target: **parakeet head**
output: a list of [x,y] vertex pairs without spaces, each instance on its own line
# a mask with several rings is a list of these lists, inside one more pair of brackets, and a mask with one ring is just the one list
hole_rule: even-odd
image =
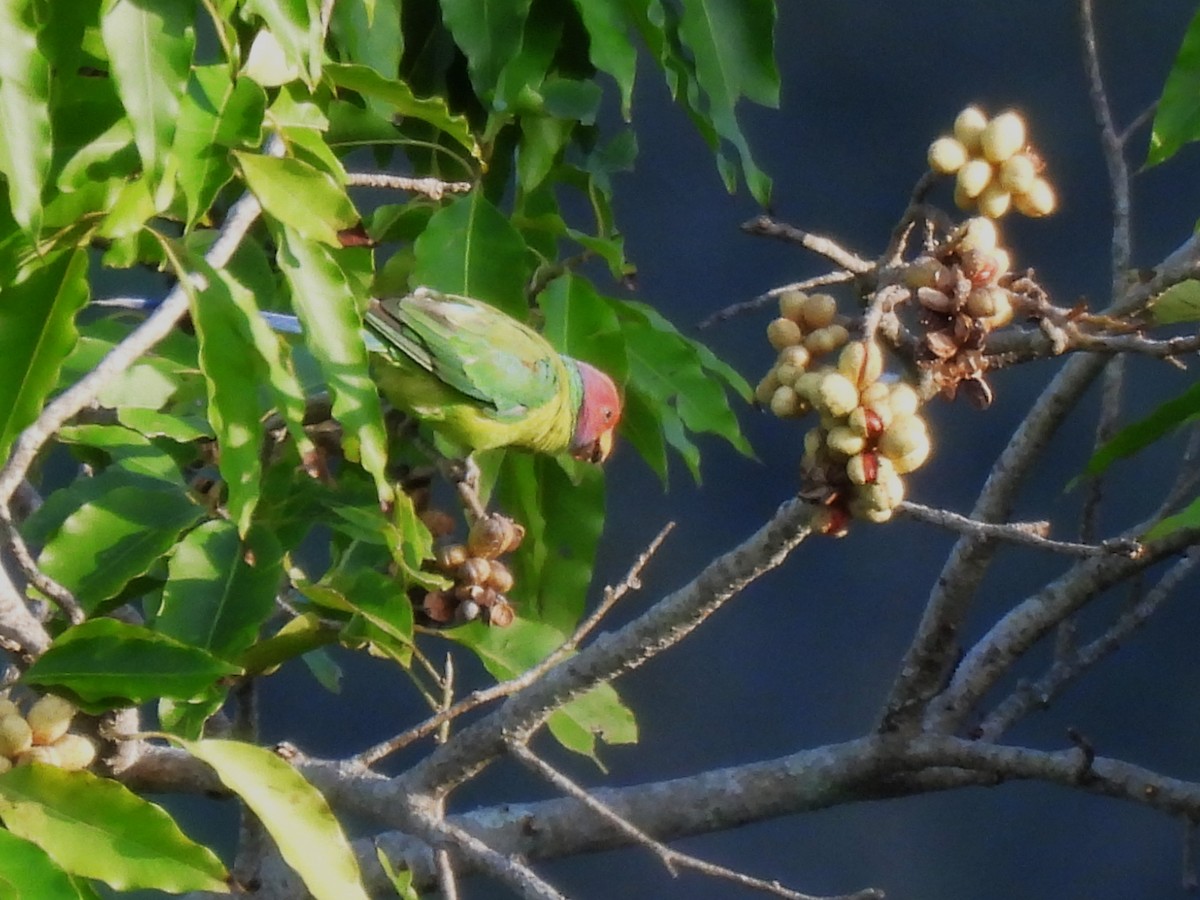
[[575,458],[595,463],[602,463],[611,454],[615,430],[621,417],[622,405],[620,396],[612,379],[600,370],[584,362],[574,360],[582,383],[582,397],[576,418],[574,434],[570,446],[570,452]]

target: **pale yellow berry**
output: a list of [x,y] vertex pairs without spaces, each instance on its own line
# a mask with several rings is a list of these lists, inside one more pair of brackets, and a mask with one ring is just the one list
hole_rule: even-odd
[[787,347],[780,351],[777,361],[777,365],[789,365],[801,370],[807,369],[811,361],[811,355],[807,349],[802,345],[799,344]]
[[31,729],[33,742],[40,745],[52,744],[68,731],[76,710],[75,705],[58,696],[47,694],[38,699],[30,708],[26,718]]
[[824,432],[819,428],[812,428],[805,433],[804,440],[804,451],[805,455],[815,460],[824,448]]
[[1012,195],[996,182],[991,182],[976,199],[977,209],[981,215],[993,219],[999,218],[1007,212],[1011,205]]
[[915,415],[901,416],[897,415],[891,424],[885,429],[878,442],[878,448],[881,453],[894,461],[903,458],[924,443],[928,443],[928,433],[924,420]]
[[1024,194],[1028,192],[1037,176],[1036,166],[1032,158],[1024,153],[1016,153],[1001,164],[998,175],[998,181],[1003,188],[1014,194]]
[[1011,265],[1011,257],[1008,251],[1002,248],[996,248],[992,253],[995,271],[991,279],[994,281],[1010,271]]
[[985,286],[972,289],[965,302],[965,309],[970,316],[981,319],[989,317],[995,314],[999,302],[997,297],[1005,293],[1004,289],[993,286]]
[[878,404],[887,402],[891,392],[891,386],[884,382],[876,382],[863,388],[861,394],[862,404],[869,407],[876,408]]
[[[855,433],[867,438],[876,437],[886,426],[885,416],[880,414],[877,409],[865,406],[860,406],[853,409],[847,418],[847,424]],[[860,402],[865,402],[864,398],[860,395]]]
[[980,196],[991,181],[993,174],[992,166],[985,160],[976,158],[970,160],[959,169],[956,178],[956,190],[966,197],[974,199]]
[[960,254],[972,251],[990,252],[998,246],[999,238],[997,227],[992,219],[981,216],[969,218],[960,228],[955,242]]
[[846,468],[847,476],[852,483],[859,485],[867,484],[874,481],[878,474],[878,465],[879,455],[872,452],[855,454],[847,461]]
[[941,272],[946,268],[940,261],[933,257],[928,255],[917,257],[903,269],[903,282],[905,286],[913,290],[923,287],[936,287]]
[[801,414],[802,408],[797,393],[791,386],[782,385],[775,390],[770,400],[769,407],[772,413],[781,418],[793,417]]
[[969,155],[966,147],[955,137],[939,137],[930,145],[927,155],[928,164],[931,170],[940,174],[954,174],[967,160]]
[[984,156],[992,163],[1003,163],[1024,147],[1026,143],[1026,134],[1025,123],[1019,114],[1009,111],[997,116],[989,121],[980,136],[980,146]]
[[815,405],[821,383],[825,375],[825,371],[810,372],[803,373],[797,380],[793,386],[799,396],[809,404]]
[[790,289],[779,294],[779,307],[781,316],[790,319],[799,323],[804,305],[808,296],[800,290]]
[[777,363],[774,370],[777,378],[781,385],[792,386],[798,377],[805,371],[787,363]]
[[87,769],[95,760],[97,753],[95,745],[89,738],[78,734],[68,733],[52,745],[59,757],[59,765],[64,769],[70,771],[77,771]]
[[803,322],[807,329],[813,330],[829,326],[834,320],[837,310],[837,304],[835,298],[828,294],[813,294],[808,297],[804,305],[802,316]]
[[780,385],[776,369],[772,368],[759,382],[755,389],[755,400],[762,405],[768,405],[774,392]]
[[953,191],[953,200],[956,206],[965,212],[972,212],[975,208],[975,203],[974,198],[967,195],[956,181]]
[[860,388],[878,381],[883,371],[884,360],[882,351],[876,342],[856,341],[847,344],[842,350],[838,359],[838,371],[852,381]]
[[931,451],[931,442],[927,433],[922,440],[918,440],[911,450],[902,457],[892,459],[894,470],[899,474],[906,474],[916,470],[928,459]]
[[9,771],[13,767],[13,763],[8,757],[0,756],[0,774]]
[[838,418],[846,416],[858,405],[859,393],[853,382],[840,373],[830,372],[825,374],[818,389],[815,404],[822,413]]
[[869,498],[855,497],[850,503],[850,512],[854,518],[877,524],[885,523],[893,517],[895,511],[891,508],[879,508],[873,505],[873,501]]
[[887,521],[896,507],[904,500],[904,482],[891,468],[885,471],[877,472],[874,481],[856,487],[851,510],[855,516],[875,522]]
[[836,454],[845,457],[853,456],[862,452],[866,445],[866,439],[846,425],[840,425],[833,428],[828,432],[825,442],[827,447]]
[[1035,178],[1027,191],[1014,197],[1014,204],[1020,212],[1031,217],[1042,217],[1053,213],[1057,206],[1057,199],[1053,188],[1045,178]]
[[994,290],[991,296],[992,302],[992,310],[990,314],[980,319],[982,325],[989,330],[1001,328],[1007,325],[1013,320],[1015,312],[1012,301],[1010,292],[1001,288]]
[[912,386],[904,382],[897,382],[891,386],[887,400],[888,405],[895,418],[911,417],[915,416],[921,404],[918,394]]
[[0,720],[0,755],[11,758],[28,749],[32,744],[32,731],[26,720],[18,714],[11,714]]
[[34,762],[57,767],[61,766],[61,756],[54,746],[37,746],[30,747],[18,754],[15,761],[17,766],[28,765]]
[[790,319],[781,317],[773,320],[767,327],[767,337],[770,344],[777,350],[781,350],[786,347],[800,343],[803,338],[803,334],[799,325]]
[[813,331],[805,339],[805,347],[815,356],[831,353],[843,347],[849,339],[849,332],[845,327],[839,324],[832,324]]
[[955,138],[971,153],[977,153],[980,148],[980,138],[988,123],[987,117],[982,110],[975,106],[969,106],[958,114],[955,120],[953,129]]
[[17,704],[9,698],[0,698],[0,720],[10,715],[20,715],[20,710]]

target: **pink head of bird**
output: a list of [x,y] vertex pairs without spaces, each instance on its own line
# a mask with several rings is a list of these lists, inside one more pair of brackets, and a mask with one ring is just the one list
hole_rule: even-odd
[[575,361],[582,383],[583,395],[570,448],[571,454],[578,459],[596,463],[603,463],[612,451],[615,430],[621,417],[622,405],[620,396],[612,379],[602,371],[582,361]]

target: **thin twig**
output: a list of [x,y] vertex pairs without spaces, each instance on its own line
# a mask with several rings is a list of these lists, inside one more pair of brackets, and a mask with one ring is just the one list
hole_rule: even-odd
[[[434,857],[439,887],[443,900],[457,900],[458,896],[457,881],[450,854],[445,848],[435,849]],[[454,671],[453,656],[447,652],[445,663],[445,673],[442,679],[443,690],[441,706],[442,712],[452,707],[454,692]],[[436,743],[443,744],[450,738],[450,721],[446,720],[439,726]],[[436,800],[437,813],[444,819],[446,798],[442,796]]]
[[469,193],[475,186],[469,182],[449,182],[430,177],[417,178],[383,173],[351,172],[346,175],[347,185],[354,186],[393,189],[423,194],[434,200],[440,200],[448,193]]
[[938,509],[904,500],[898,509],[903,514],[922,522],[935,525],[963,534],[982,538],[997,539],[1075,557],[1088,557],[1113,554],[1131,557],[1136,557],[1141,551],[1141,546],[1137,541],[1129,539],[1116,539],[1099,543],[1064,542],[1048,538],[1049,522],[1001,523],[982,522],[948,510]]
[[845,271],[834,271],[800,281],[776,287],[750,300],[733,304],[713,313],[700,322],[697,327],[702,330],[742,314],[756,311],[775,302],[783,294],[790,291],[805,291],[817,287],[821,287],[853,281],[853,273]]
[[874,268],[872,263],[845,249],[831,239],[810,233],[785,223],[781,223],[766,215],[761,215],[742,224],[741,228],[745,233],[770,237],[797,244],[828,259],[836,265],[856,275],[864,274]]
[[605,589],[603,598],[591,615],[581,623],[570,637],[545,659],[520,675],[482,690],[475,691],[449,708],[441,710],[421,723],[392,738],[364,750],[354,758],[354,762],[363,766],[369,766],[431,733],[447,722],[490,702],[509,696],[537,681],[544,674],[574,652],[617,602],[630,591],[640,589],[640,574],[676,524],[670,521],[665,525],[633,564],[621,582]]
[[575,782],[533,753],[524,743],[513,741],[508,744],[508,752],[528,768],[565,794],[578,800],[581,804],[607,821],[635,843],[652,851],[672,876],[678,876],[678,868],[687,868],[746,887],[791,900],[875,900],[883,896],[882,892],[870,889],[836,897],[818,897],[789,889],[775,881],[766,881],[674,850],[632,824]]
[[8,507],[0,504],[0,528],[16,562],[31,585],[42,593],[61,610],[71,624],[79,624],[86,618],[86,614],[73,593],[54,579],[46,575],[38,566],[22,536],[11,519]]
[[1126,145],[1136,132],[1142,127],[1153,119],[1158,107],[1158,100],[1152,102],[1135,117],[1118,136],[1120,143]]

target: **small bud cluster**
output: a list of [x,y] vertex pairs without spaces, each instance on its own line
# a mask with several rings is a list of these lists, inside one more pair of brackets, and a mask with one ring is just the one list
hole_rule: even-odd
[[[820,422],[805,435],[801,471],[803,495],[823,504],[811,523],[815,531],[838,536],[845,534],[850,518],[886,522],[905,496],[902,476],[924,464],[932,449],[928,429],[919,414],[920,401],[914,389],[904,382],[882,382],[885,361],[882,349],[873,341],[850,341],[847,329],[836,322],[836,302],[826,294],[807,296],[795,290],[780,296],[781,316],[768,325],[768,339],[778,352],[777,362],[756,388],[757,400],[778,416],[791,419],[815,410]],[[818,359],[839,350],[835,362],[818,363]]]
[[88,737],[70,732],[70,727],[77,709],[68,700],[52,695],[44,695],[34,702],[23,716],[17,703],[7,698],[0,699],[0,772],[4,772],[16,765],[38,762],[73,771],[87,769],[96,758],[96,747]]
[[501,514],[490,514],[477,519],[471,527],[466,543],[444,544],[437,549],[435,568],[455,582],[451,588],[427,593],[421,603],[422,610],[436,624],[448,624],[472,621],[481,617],[489,624],[502,627],[512,624],[515,614],[507,595],[514,585],[513,572],[498,558],[517,549],[525,535],[524,527]]
[[1040,158],[1027,144],[1025,123],[1018,113],[1009,110],[990,119],[976,106],[969,106],[960,113],[954,122],[953,135],[940,137],[931,144],[928,153],[928,164],[935,173],[955,176],[954,201],[960,209],[993,219],[1003,216],[1011,207],[1028,216],[1039,217],[1052,213],[1057,205],[1054,189],[1042,175],[1043,165]]
[[982,351],[988,334],[1011,323],[1021,298],[1008,287],[1010,260],[1008,252],[999,245],[999,237],[994,221],[983,216],[967,219],[949,238],[930,253],[917,257],[903,271],[903,282],[920,307],[923,345],[926,361],[938,364],[933,370],[935,379],[951,395],[962,386],[973,404],[984,409],[991,403],[992,393],[973,361]]

